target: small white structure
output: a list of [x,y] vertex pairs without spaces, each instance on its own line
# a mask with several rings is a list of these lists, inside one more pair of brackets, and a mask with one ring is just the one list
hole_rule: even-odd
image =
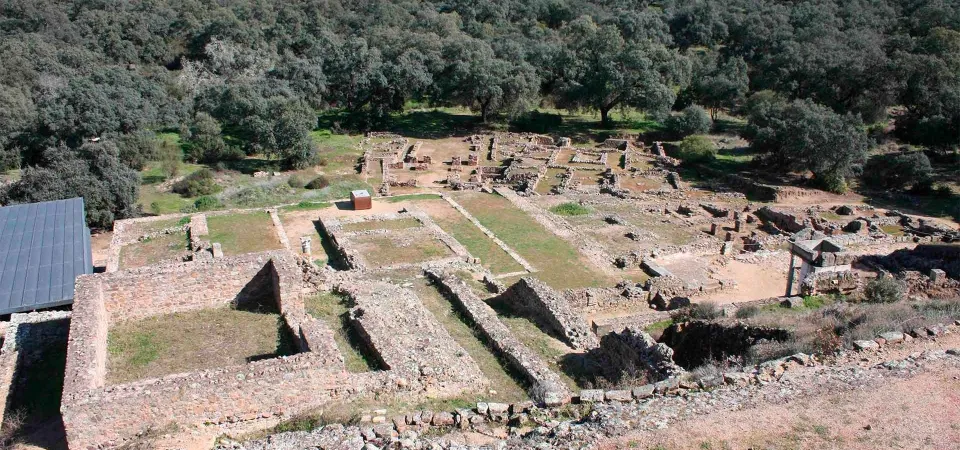
[[[796,281],[802,282],[812,275],[818,275],[851,271],[851,257],[843,253],[846,248],[825,236],[812,230],[806,229],[795,234],[795,239],[802,236],[810,239],[798,239],[791,242],[791,259],[786,292],[786,296],[793,296],[793,287]],[[799,258],[799,267],[796,266]]]

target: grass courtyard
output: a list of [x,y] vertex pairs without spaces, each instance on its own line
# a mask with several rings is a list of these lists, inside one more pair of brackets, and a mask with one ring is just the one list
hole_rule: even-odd
[[349,372],[360,373],[378,369],[375,357],[372,356],[366,348],[361,339],[349,324],[348,313],[350,308],[348,299],[330,292],[320,292],[306,299],[305,304],[306,312],[311,316],[326,323],[334,333],[334,339],[341,354],[344,358],[346,368]]
[[239,365],[250,361],[275,357],[294,353],[294,347],[282,318],[279,314],[250,312],[224,308],[212,308],[150,317],[142,320],[120,323],[110,328],[108,338],[107,384],[111,385],[172,374],[206,369]]
[[233,255],[277,249],[281,248],[272,220],[267,212],[251,212],[245,213],[214,216],[208,216],[207,220],[209,233],[208,240],[213,243],[217,242],[221,244],[222,249],[225,255]]
[[499,195],[485,194],[471,192],[456,195],[455,199],[482,224],[539,270],[534,276],[556,289],[561,289],[602,286],[611,282],[605,276],[590,268],[574,247],[542,226],[521,210]]

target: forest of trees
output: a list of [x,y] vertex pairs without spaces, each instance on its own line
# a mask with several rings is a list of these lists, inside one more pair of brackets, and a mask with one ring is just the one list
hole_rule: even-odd
[[960,141],[960,3],[947,0],[665,0],[658,2],[639,0],[217,0],[6,0],[0,6],[0,169],[23,167],[22,179],[0,193],[0,202],[42,200],[82,194],[88,197],[95,226],[136,214],[137,171],[160,151],[145,133],[165,129],[178,130],[191,146],[185,158],[207,163],[254,154],[271,155],[293,169],[312,165],[318,156],[308,133],[317,126],[317,113],[329,109],[344,110],[373,128],[413,100],[427,105],[470,107],[482,121],[516,118],[539,106],[598,112],[603,123],[611,125],[611,110],[639,109],[658,121],[691,105],[690,120],[727,111],[749,118],[746,136],[766,155],[771,171],[808,170],[829,189],[856,173],[865,161],[871,124],[891,121],[900,142],[938,151],[955,151]]

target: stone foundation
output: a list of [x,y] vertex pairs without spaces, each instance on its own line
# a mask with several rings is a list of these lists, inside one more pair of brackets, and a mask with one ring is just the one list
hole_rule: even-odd
[[526,316],[548,331],[552,332],[575,349],[592,348],[598,346],[598,340],[584,319],[573,310],[565,298],[548,286],[536,279],[527,277],[521,279],[502,294],[491,301],[518,312]]

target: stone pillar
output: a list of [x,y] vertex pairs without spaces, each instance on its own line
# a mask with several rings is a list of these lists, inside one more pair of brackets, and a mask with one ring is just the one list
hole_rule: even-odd
[[736,220],[734,223],[734,231],[739,233],[740,232],[742,231],[742,227],[743,223],[741,220]]
[[718,234],[719,230],[719,226],[717,223],[713,223],[711,224],[710,233],[711,235],[715,236]]
[[732,242],[736,236],[735,233],[727,231],[729,232],[726,233],[725,240],[727,242]]
[[731,255],[734,251],[734,247],[733,242],[724,242],[721,249],[721,255]]
[[302,253],[308,257],[312,256],[312,247],[311,249],[312,242],[312,238],[308,236],[300,237],[301,249]]
[[946,272],[941,269],[932,269],[930,272],[930,276],[931,282],[935,285],[939,285],[945,281],[946,277]]
[[220,243],[212,243],[212,253],[214,258],[223,258],[223,253],[222,248]]

